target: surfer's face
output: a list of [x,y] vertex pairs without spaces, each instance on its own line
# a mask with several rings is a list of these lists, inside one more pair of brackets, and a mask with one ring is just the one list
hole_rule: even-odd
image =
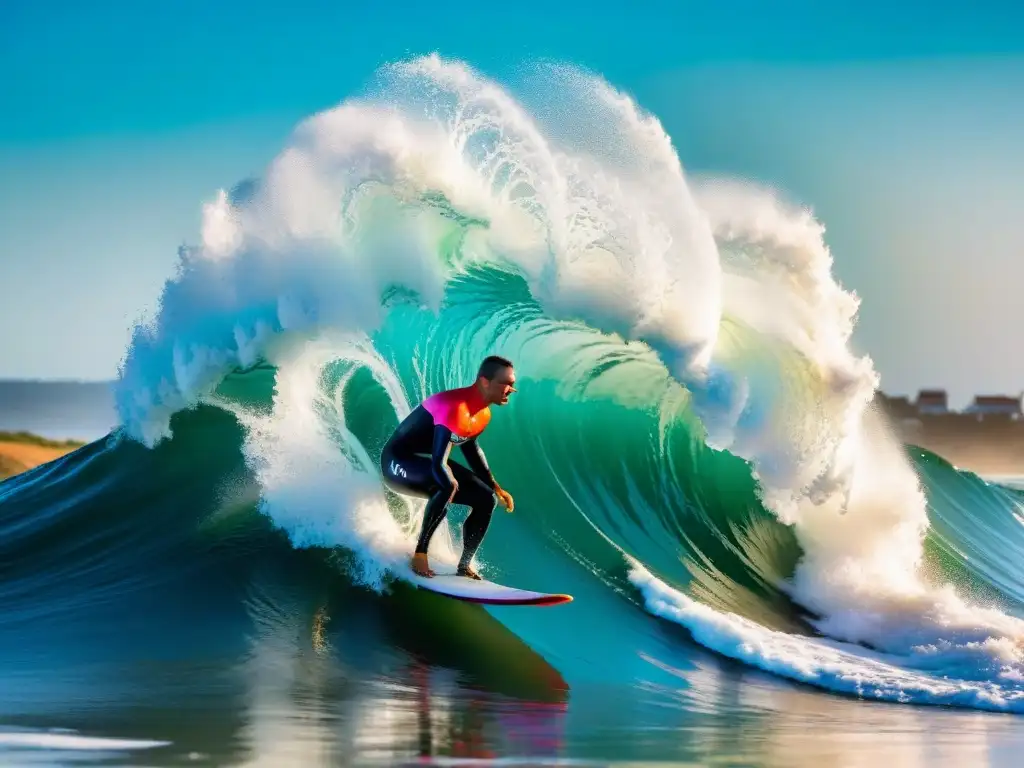
[[500,405],[504,405],[508,403],[511,393],[516,391],[514,386],[516,381],[514,371],[510,366],[499,370],[492,379],[481,378],[484,393],[488,402]]

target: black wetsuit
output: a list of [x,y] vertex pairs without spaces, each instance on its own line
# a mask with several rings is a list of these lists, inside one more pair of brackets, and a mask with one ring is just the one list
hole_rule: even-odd
[[[415,549],[416,553],[426,553],[432,536],[447,513],[449,502],[471,506],[471,511],[463,525],[463,552],[459,565],[460,570],[469,566],[487,531],[496,502],[494,491],[495,483],[485,457],[477,441],[478,435],[464,437],[452,431],[460,427],[450,418],[446,417],[447,403],[442,402],[450,392],[441,394],[416,407],[398,427],[382,451],[381,468],[385,482],[395,491],[428,499],[420,535]],[[470,469],[448,459],[453,443],[460,446]],[[437,419],[428,408],[439,414]]]

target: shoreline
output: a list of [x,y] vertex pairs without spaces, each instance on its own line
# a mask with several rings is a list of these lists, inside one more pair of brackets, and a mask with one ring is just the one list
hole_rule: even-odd
[[55,460],[83,446],[85,442],[77,440],[51,440],[29,432],[8,432],[0,431],[0,482],[23,473],[38,466]]
[[[975,441],[965,440],[959,435],[928,436],[916,430],[900,430],[898,425],[892,425],[897,436],[907,449],[919,448],[932,452],[960,470],[971,472],[982,477],[1024,479],[1024,440],[988,441],[979,445]],[[33,432],[23,431],[12,432],[0,430],[0,482],[57,459],[87,444],[86,440],[72,439],[59,440],[47,438]]]

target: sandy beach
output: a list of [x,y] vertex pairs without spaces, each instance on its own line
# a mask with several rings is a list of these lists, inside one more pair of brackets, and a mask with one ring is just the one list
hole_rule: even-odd
[[44,440],[33,435],[13,435],[9,433],[0,433],[0,481],[37,466],[56,459],[80,447],[80,443],[71,443],[67,444]]

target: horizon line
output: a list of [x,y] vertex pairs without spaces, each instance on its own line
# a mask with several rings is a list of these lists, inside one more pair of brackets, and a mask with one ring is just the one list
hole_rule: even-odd
[[28,377],[20,378],[0,376],[0,384],[5,383],[64,383],[87,384],[111,384],[116,382],[118,378],[101,379],[66,377],[55,377],[51,378],[37,377]]

